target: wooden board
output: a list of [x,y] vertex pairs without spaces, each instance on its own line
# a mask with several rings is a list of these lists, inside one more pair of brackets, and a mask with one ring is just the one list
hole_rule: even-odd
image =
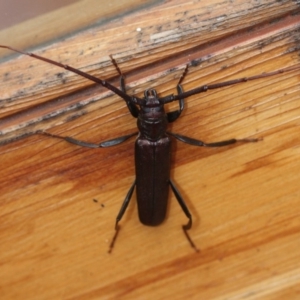
[[[19,3],[18,1],[5,3],[0,7],[3,12],[4,16],[1,21],[2,25],[0,28],[0,39],[19,48],[24,48],[35,47],[42,44],[48,44],[53,43],[53,40],[64,39],[79,31],[85,30],[96,25],[109,23],[110,21],[143,8],[147,8],[159,0],[112,0],[108,1],[86,0],[60,1],[38,1],[38,2],[30,0],[25,2]],[[0,50],[0,58],[6,55],[10,52]],[[5,26],[5,18],[12,25],[10,26]]]
[[[136,131],[136,122],[119,98],[79,77],[23,55],[0,65],[1,114],[0,127],[2,143],[17,139],[0,147],[1,174],[0,217],[0,291],[3,299],[17,299],[25,296],[29,299],[153,299],[299,299],[300,261],[299,246],[300,236],[299,201],[300,136],[299,71],[292,72],[201,94],[188,98],[184,112],[178,121],[170,125],[170,130],[209,142],[232,138],[263,137],[261,142],[214,149],[193,147],[174,140],[171,175],[183,196],[194,218],[194,224],[189,233],[201,252],[195,253],[185,238],[180,226],[188,221],[171,193],[167,220],[159,227],[146,227],[139,223],[135,195],[121,223],[121,230],[112,254],[106,253],[114,231],[115,218],[134,177],[133,140],[109,149],[86,149],[58,140],[32,134],[36,130],[43,130],[96,143]],[[253,75],[299,64],[298,46],[300,17],[297,3],[289,1],[215,1],[205,4],[201,2],[171,1],[129,15],[101,27],[96,27],[36,52],[118,84],[118,75],[107,56],[112,53],[127,76],[128,93],[140,96],[146,88],[155,87],[161,96],[176,92],[176,84],[186,64],[191,64],[183,84],[185,91],[204,84]],[[178,107],[176,103],[167,107],[168,111]]]

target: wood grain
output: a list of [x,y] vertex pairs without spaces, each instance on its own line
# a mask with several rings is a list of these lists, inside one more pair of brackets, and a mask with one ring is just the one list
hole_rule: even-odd
[[[118,17],[155,4],[156,0],[112,0],[108,1],[86,0],[78,0],[66,6],[66,1],[60,3],[60,7],[54,10],[47,11],[43,2],[30,3],[31,1],[24,3],[19,3],[18,8],[14,7],[17,3],[9,5],[17,13],[28,8],[32,11],[37,11],[40,9],[45,12],[34,17],[15,24],[0,31],[0,40],[4,41],[8,44],[13,44],[14,47],[22,49],[36,47],[42,44],[50,44],[52,40],[64,39],[78,31],[86,30],[98,24],[105,24]],[[0,58],[9,54],[9,52],[0,50]],[[53,9],[56,5],[52,2],[48,7]],[[11,15],[15,12],[11,11],[7,14]],[[6,14],[6,9],[2,8]],[[36,8],[41,6],[44,8]],[[31,8],[33,4],[35,7]]]
[[[0,219],[0,291],[3,299],[19,299],[25,296],[29,299],[297,299],[300,293],[299,215],[300,195],[299,185],[300,139],[299,70],[187,98],[185,111],[180,119],[170,126],[170,130],[209,142],[231,138],[262,137],[262,142],[212,149],[200,149],[174,141],[171,175],[183,195],[195,219],[190,235],[201,251],[195,254],[180,229],[187,220],[171,194],[167,220],[159,227],[146,227],[138,222],[135,196],[121,223],[121,230],[112,255],[107,253],[109,243],[114,233],[114,222],[122,202],[134,178],[133,140],[109,149],[85,149],[57,140],[32,134],[39,129],[92,142],[98,142],[136,131],[136,123],[119,98],[77,76],[25,56],[21,56],[0,65],[1,114],[0,127],[2,145],[0,149],[1,172]],[[127,78],[128,92],[141,96],[146,87],[155,87],[161,96],[176,92],[175,86],[186,64],[192,63],[183,84],[185,90],[205,84],[257,74],[299,64],[298,48],[300,15],[295,1],[218,1],[206,2],[168,1],[149,9],[130,14],[110,23],[80,33],[36,52],[118,84],[116,71],[109,60],[108,54],[113,54]],[[177,105],[172,104],[166,109],[170,110]]]

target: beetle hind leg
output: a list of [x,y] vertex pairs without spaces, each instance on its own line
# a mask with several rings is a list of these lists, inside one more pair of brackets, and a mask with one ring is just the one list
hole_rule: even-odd
[[135,179],[126,196],[119,212],[116,219],[115,228],[115,233],[109,247],[108,253],[111,253],[115,243],[117,237],[120,230],[119,222],[122,218],[127,208],[132,196],[136,183],[136,179]]
[[169,182],[169,183],[174,194],[178,202],[186,216],[189,220],[187,224],[182,226],[183,231],[192,248],[197,252],[199,252],[199,250],[192,240],[190,236],[187,231],[192,228],[192,216],[189,211],[181,195],[178,190],[174,184],[170,179]]

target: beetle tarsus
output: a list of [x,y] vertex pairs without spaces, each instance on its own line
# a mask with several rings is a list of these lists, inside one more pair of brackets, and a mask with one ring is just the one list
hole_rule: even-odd
[[115,233],[109,247],[108,253],[110,254],[112,251],[112,250],[114,247],[115,242],[117,237],[120,230],[120,225],[119,227],[118,222],[117,220],[115,227]]
[[187,231],[188,230],[190,229],[192,224],[192,220],[190,219],[188,223],[188,224],[182,226],[183,231],[186,237],[189,242],[191,247],[196,251],[194,252],[200,252],[200,251],[194,243],[191,238]]

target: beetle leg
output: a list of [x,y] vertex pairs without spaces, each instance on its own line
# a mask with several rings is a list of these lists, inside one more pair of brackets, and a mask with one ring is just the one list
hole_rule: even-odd
[[229,145],[234,144],[238,142],[257,142],[262,140],[262,138],[255,138],[235,139],[231,139],[217,142],[211,143],[206,143],[200,140],[195,139],[185,136],[182,135],[169,132],[167,132],[168,134],[185,143],[190,144],[195,146],[214,147],[220,147]]
[[126,196],[119,212],[116,218],[115,229],[115,233],[111,243],[109,247],[109,249],[108,253],[111,253],[113,248],[118,234],[120,229],[120,227],[118,224],[120,220],[121,220],[127,208],[132,196],[136,183],[136,179],[135,179]]
[[[179,110],[174,111],[170,112],[167,113],[167,118],[169,123],[174,122],[180,115],[184,108],[184,100],[183,98],[179,100]],[[183,90],[181,85],[177,85],[177,89],[179,96],[182,92],[183,94]]]
[[[169,123],[174,122],[180,115],[184,108],[184,98],[180,99],[179,100],[179,110],[174,111],[170,112],[167,113],[167,118]],[[181,85],[181,81],[182,82],[184,78],[187,73],[188,69],[188,65],[186,65],[185,69],[181,76],[177,85],[177,89],[178,95],[182,94],[183,93],[183,89]]]
[[171,180],[172,179],[169,179],[169,183],[174,194],[178,202],[186,216],[189,220],[187,224],[182,226],[183,231],[191,246],[197,252],[199,252],[199,250],[194,243],[190,237],[187,231],[187,230],[191,229],[192,225],[192,216],[189,211],[187,206],[184,201],[179,191]]
[[98,144],[91,143],[75,139],[71,137],[65,137],[53,134],[44,131],[40,131],[40,130],[35,133],[57,138],[62,139],[68,142],[79,146],[91,148],[104,148],[117,145],[125,141],[133,136],[137,135],[137,132],[127,135],[116,138],[102,142]]
[[135,132],[135,133],[123,136],[113,139],[102,142],[98,145],[100,145],[100,147],[106,148],[104,147],[109,147],[117,145],[138,134],[138,132]]
[[[114,56],[110,55],[109,56],[112,62],[120,76],[120,85],[122,92],[124,92],[126,95],[125,77],[125,76],[120,69],[116,61],[113,57]],[[132,116],[136,118],[138,117],[139,111],[138,107],[134,104],[128,101],[126,101],[127,106]]]

